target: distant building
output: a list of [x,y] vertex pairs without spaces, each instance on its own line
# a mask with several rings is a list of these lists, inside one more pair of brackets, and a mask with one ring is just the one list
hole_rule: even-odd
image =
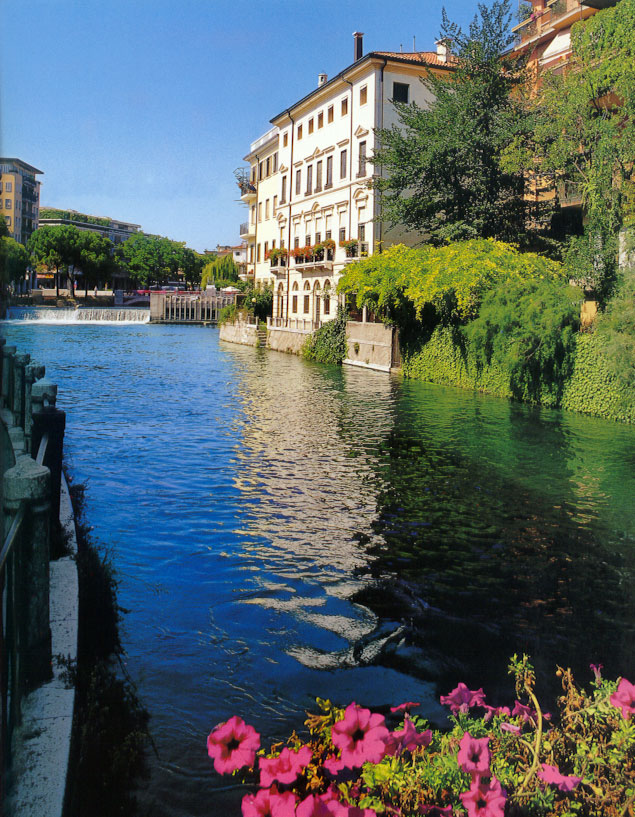
[[215,252],[218,259],[228,255],[231,255],[234,262],[239,268],[239,273],[242,277],[246,275],[247,256],[247,244],[244,242],[238,245],[217,245]]
[[4,218],[12,238],[25,246],[31,234],[38,228],[40,190],[40,182],[36,179],[36,175],[40,175],[44,172],[19,159],[13,158],[0,158],[0,213]]
[[106,236],[116,245],[124,242],[133,235],[140,232],[140,225],[113,219],[109,217],[94,216],[81,213],[74,210],[65,210],[43,207],[40,211],[39,226],[51,226],[72,225],[81,230],[87,230]]

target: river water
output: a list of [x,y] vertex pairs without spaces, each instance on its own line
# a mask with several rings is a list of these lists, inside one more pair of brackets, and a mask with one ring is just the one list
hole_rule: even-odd
[[47,375],[59,384],[59,405],[67,411],[66,451],[74,480],[87,482],[87,518],[99,543],[110,549],[119,577],[127,667],[149,712],[158,757],[151,757],[152,777],[141,793],[143,814],[187,817],[238,812],[241,790],[211,772],[204,739],[212,726],[237,712],[270,739],[299,728],[316,695],[378,707],[413,699],[437,723],[444,718],[437,699],[461,680],[484,687],[492,703],[514,702],[505,667],[512,652],[530,652],[538,669],[540,691],[549,702],[556,691],[554,665],[569,665],[587,683],[589,662],[603,663],[608,673],[635,676],[634,641],[635,516],[635,429],[592,418],[524,406],[493,398],[362,370],[306,364],[296,357],[220,342],[215,328],[101,324],[46,325],[17,321],[2,324],[3,336],[47,366]]

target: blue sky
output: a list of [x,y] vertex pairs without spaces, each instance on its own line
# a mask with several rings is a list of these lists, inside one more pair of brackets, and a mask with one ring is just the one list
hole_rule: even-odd
[[[2,22],[0,151],[4,156],[18,157],[44,171],[40,203],[139,223],[146,232],[164,234],[197,250],[238,242],[238,227],[245,215],[232,174],[253,141],[268,129],[270,118],[314,88],[320,71],[332,76],[352,62],[354,29],[365,32],[364,50],[412,50],[413,35],[418,50],[432,50],[439,31],[443,2],[358,0],[267,0],[0,0],[0,18]],[[465,0],[446,0],[449,17],[464,26],[472,19],[476,7]]]

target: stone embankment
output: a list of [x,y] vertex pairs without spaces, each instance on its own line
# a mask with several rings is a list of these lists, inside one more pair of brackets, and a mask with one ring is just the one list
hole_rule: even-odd
[[8,816],[27,815],[31,817],[57,817],[62,815],[69,758],[75,693],[65,679],[65,662],[77,660],[78,588],[76,564],[73,556],[76,549],[75,525],[68,490],[62,474],[62,459],[65,413],[56,408],[57,387],[44,377],[44,369],[0,339],[1,394],[0,399],[0,457],[3,522],[3,542],[0,560],[1,586],[5,589],[1,632],[3,669],[1,720],[2,744],[9,750],[2,758],[2,813]]

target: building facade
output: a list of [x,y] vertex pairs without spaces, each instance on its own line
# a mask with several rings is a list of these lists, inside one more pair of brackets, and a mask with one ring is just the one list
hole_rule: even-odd
[[387,128],[399,122],[394,102],[416,103],[425,108],[431,100],[429,91],[419,80],[429,72],[446,75],[454,69],[444,44],[439,42],[437,52],[371,52],[363,56],[362,34],[355,33],[355,61],[332,80],[320,73],[317,88],[271,120],[273,127],[251,145],[250,152],[244,157],[250,168],[239,182],[241,198],[248,208],[248,219],[241,227],[241,238],[248,243],[247,274],[257,284],[271,284],[274,290],[273,323],[278,326],[315,326],[336,315],[336,284],[347,264],[398,242],[413,244],[421,238],[398,227],[390,229],[381,221],[379,193],[371,186],[372,178],[381,171],[369,161],[376,146],[375,128]]
[[40,213],[39,226],[55,226],[70,225],[82,230],[91,231],[103,235],[108,238],[115,244],[121,244],[131,236],[140,231],[140,225],[113,219],[109,217],[102,217],[85,214],[72,210],[63,210],[56,208],[50,208],[42,207]]
[[36,178],[37,174],[42,176],[43,172],[19,159],[13,158],[0,158],[0,214],[4,219],[8,227],[10,236],[25,246],[31,234],[38,228],[40,193],[40,183]]

